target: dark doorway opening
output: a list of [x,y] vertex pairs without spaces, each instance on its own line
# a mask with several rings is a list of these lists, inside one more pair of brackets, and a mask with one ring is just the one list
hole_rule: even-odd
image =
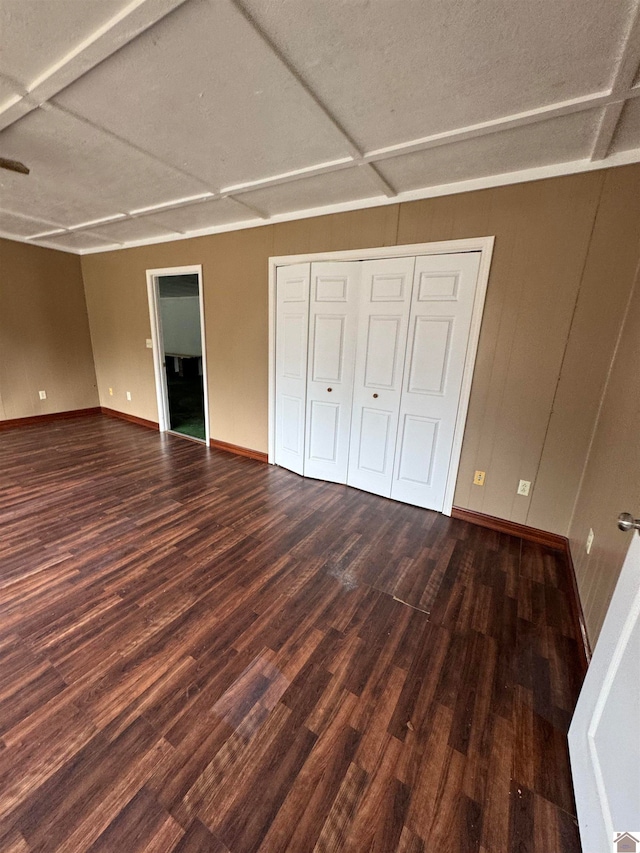
[[166,382],[170,430],[206,442],[205,407],[202,350],[199,280],[197,273],[177,275],[158,276],[159,310],[162,329],[163,359]]

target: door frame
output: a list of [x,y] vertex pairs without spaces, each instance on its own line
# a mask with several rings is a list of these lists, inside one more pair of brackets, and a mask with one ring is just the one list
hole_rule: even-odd
[[276,320],[276,283],[277,267],[295,264],[328,261],[361,261],[384,258],[395,258],[418,255],[450,254],[464,252],[480,252],[481,256],[470,327],[457,415],[442,512],[446,515],[451,515],[473,376],[495,237],[487,236],[476,238],[329,252],[270,257],[268,270],[269,286],[269,419],[268,462],[274,464],[275,456]]
[[163,276],[197,274],[198,278],[199,296],[200,324],[202,348],[203,389],[205,424],[205,445],[209,447],[210,439],[207,365],[202,264],[176,267],[151,269],[146,269],[147,291],[149,308],[156,394],[160,432],[170,431],[170,422],[166,376],[163,366],[164,350],[162,336],[162,329],[159,310],[159,297],[158,278]]

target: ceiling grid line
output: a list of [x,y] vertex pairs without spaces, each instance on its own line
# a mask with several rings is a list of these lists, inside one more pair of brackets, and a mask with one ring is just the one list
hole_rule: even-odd
[[602,161],[607,157],[624,107],[625,101],[619,101],[607,105],[604,109],[593,146],[591,156],[592,161]]
[[220,194],[220,189],[212,187],[201,178],[162,159],[145,149],[120,136],[116,133],[62,105],[55,101],[50,101],[40,107],[44,110],[57,111],[72,118],[77,121],[123,144],[152,161],[170,170],[202,185],[203,191],[208,192],[215,196]]
[[355,162],[362,159],[362,152],[351,136],[328,107],[321,99],[293,65],[277,47],[258,24],[254,18],[239,0],[230,0],[258,36],[280,63],[284,67],[311,99],[327,119],[343,138],[348,147]]
[[[27,92],[18,102],[0,111],[0,130],[4,129],[32,110],[49,100],[79,78],[187,1],[183,0],[133,0],[127,6],[69,51],[29,83],[20,83],[20,87]],[[16,116],[14,107],[21,107],[26,110]]]
[[[59,199],[40,209],[31,199],[21,200],[20,189],[30,184],[18,184],[15,202],[0,206],[0,235],[37,244],[56,236],[48,245],[86,253],[95,234],[96,250],[109,246],[138,245],[202,233],[213,233],[329,212],[447,194],[488,186],[495,186],[640,161],[640,110],[630,111],[640,95],[640,80],[636,76],[640,59],[640,0],[636,0],[631,15],[623,0],[611,0],[612,6],[600,22],[611,20],[615,2],[618,14],[610,28],[608,52],[600,57],[600,71],[584,77],[585,95],[574,84],[540,90],[539,100],[548,99],[546,104],[519,111],[506,109],[532,103],[525,96],[495,101],[504,111],[495,118],[465,123],[459,119],[484,119],[478,109],[452,110],[457,126],[440,132],[448,116],[439,113],[433,121],[427,109],[430,88],[409,83],[406,100],[383,103],[391,132],[366,134],[360,121],[365,107],[345,111],[343,92],[334,85],[348,65],[340,64],[345,45],[355,44],[364,51],[360,60],[356,52],[352,61],[368,70],[366,49],[371,39],[391,80],[396,73],[393,53],[388,53],[385,30],[368,31],[369,19],[376,14],[375,8],[367,8],[366,15],[349,17],[348,8],[326,17],[326,34],[333,32],[338,41],[318,42],[318,50],[308,60],[284,34],[297,31],[280,27],[300,6],[287,0],[271,7],[252,0],[125,0],[109,20],[90,30],[70,29],[66,41],[60,41],[60,55],[29,82],[2,68],[0,75],[0,147],[3,139],[3,126],[29,127],[11,139],[34,139],[32,154],[23,155],[41,184],[31,182],[33,187],[51,188],[65,158],[55,147],[82,140],[87,152],[75,182],[60,183]],[[178,147],[154,142],[153,125],[140,134],[130,108],[128,125],[120,126],[117,112],[92,111],[88,99],[68,99],[66,89],[85,77],[109,83],[103,72],[106,64],[113,68],[114,55],[127,45],[127,61],[145,54],[150,45],[166,45],[167,35],[182,31],[184,37],[203,31],[205,26],[227,26],[247,55],[239,60],[264,72],[266,84],[263,88],[258,73],[244,75],[245,89],[235,88],[241,100],[246,96],[255,123],[247,125],[257,144],[240,147],[241,154],[228,158],[220,140],[234,142],[233,133],[248,133],[243,126],[240,103],[211,99],[208,107],[191,113],[200,131],[185,124],[184,143],[188,153],[190,133],[201,141],[191,158]],[[314,128],[320,141],[309,145],[289,142],[288,155],[263,157],[259,145],[262,119],[280,96],[286,104],[279,113],[286,120],[298,104],[308,128]],[[323,32],[314,30],[322,16],[322,3],[309,0],[296,22],[311,33],[309,44]],[[82,202],[84,187],[94,187],[98,182],[88,169],[89,157],[95,158],[97,179],[101,170],[111,180],[106,198]],[[195,67],[214,70],[201,89],[189,88],[191,99],[213,90],[226,84],[213,63]],[[40,108],[45,115],[60,116],[61,123],[39,141],[32,131],[47,127],[44,117],[33,123],[29,115]],[[172,67],[162,67],[162,46],[152,52],[158,73],[167,74],[168,94],[179,92],[173,86]],[[343,20],[351,20],[362,27],[355,42],[340,39]],[[513,140],[514,146],[523,141],[523,157],[501,159],[500,152]],[[39,172],[38,155],[53,143],[50,171]],[[202,131],[216,133],[218,119],[223,127],[222,135],[210,143],[212,167],[207,163],[208,145]],[[118,184],[116,164],[120,156],[133,185]],[[335,51],[334,84],[326,85],[325,65]],[[409,56],[411,47],[391,35],[388,43]],[[597,32],[596,44],[604,37],[592,19],[580,32]],[[456,101],[464,98],[459,79],[449,95]],[[174,98],[175,110],[166,117],[180,122],[180,101]],[[412,25],[406,32],[420,45],[420,28]],[[406,116],[420,108],[427,121],[408,120]],[[226,108],[228,102],[231,113],[216,114],[211,104]],[[161,90],[147,74],[155,97],[161,97]],[[557,5],[568,8],[578,0],[558,0]],[[21,156],[17,146],[5,153],[10,158]],[[26,223],[21,236],[5,229],[20,229],[20,222]],[[589,68],[590,52],[585,50],[583,68]],[[36,222],[42,224],[39,234],[29,234]],[[161,22],[157,37],[146,32]],[[462,162],[479,164],[476,174]],[[437,131],[421,137],[414,132],[431,129]],[[88,129],[83,133],[73,125],[74,120]],[[599,14],[598,4],[593,0],[591,14]],[[344,92],[350,87],[348,72],[344,80]],[[109,0],[109,8],[116,9],[119,0]],[[101,167],[100,155],[112,155]],[[277,171],[278,164],[298,167]],[[136,65],[132,64],[132,81],[135,87]],[[556,76],[565,83],[560,66]],[[373,89],[370,114],[376,103]],[[73,243],[64,239],[66,235],[75,235]],[[101,236],[100,228],[114,225]],[[148,190],[143,183],[147,174],[150,181]],[[179,136],[165,137],[177,144]],[[483,161],[489,156],[493,171]],[[184,192],[178,199],[181,178]],[[376,87],[374,72],[369,86]],[[317,17],[307,21],[309,10]],[[247,91],[253,80],[256,91]],[[122,235],[114,241],[107,234]],[[0,173],[0,192],[5,186]],[[548,98],[551,93],[567,97]],[[574,63],[581,57],[574,50]],[[571,40],[581,36],[571,31]],[[399,131],[394,126],[397,111]],[[505,0],[488,0],[498,5]],[[342,122],[349,115],[348,128]],[[127,238],[128,222],[132,239]],[[152,236],[138,239],[145,232]]]
[[614,78],[611,89],[613,95],[618,96],[632,88],[640,63],[640,0],[637,0],[634,12],[624,41],[622,50],[615,69]]
[[461,127],[380,149],[365,152],[364,159],[368,162],[380,162],[384,160],[453,143],[530,125],[556,118],[605,106],[612,100],[611,89],[566,101],[552,103],[546,106],[472,125]]
[[640,0],[636,4],[635,12],[632,18],[614,74],[611,90],[612,97],[619,96],[619,100],[609,104],[605,108],[592,150],[592,160],[604,160],[609,152],[624,108],[640,64]]

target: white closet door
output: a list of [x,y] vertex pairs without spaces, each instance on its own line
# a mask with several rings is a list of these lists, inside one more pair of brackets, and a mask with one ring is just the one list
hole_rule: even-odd
[[276,406],[275,463],[302,475],[304,470],[304,458],[308,331],[310,263],[278,267],[276,279],[277,323],[276,336]]
[[333,482],[346,483],[353,393],[354,361],[361,262],[324,262],[311,264],[311,276],[309,322],[309,353],[307,377],[307,406],[304,475]]
[[398,420],[415,258],[406,258],[363,261],[356,359],[352,426],[349,457],[348,484],[364,490],[390,497]]
[[412,301],[391,497],[395,499],[438,511],[442,510],[459,403],[481,252],[420,256],[416,260]]

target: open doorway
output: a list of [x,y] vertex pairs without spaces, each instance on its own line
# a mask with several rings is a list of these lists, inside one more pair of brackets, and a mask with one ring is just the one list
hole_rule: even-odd
[[209,438],[206,371],[201,266],[146,271],[147,275],[160,429],[208,443]]

